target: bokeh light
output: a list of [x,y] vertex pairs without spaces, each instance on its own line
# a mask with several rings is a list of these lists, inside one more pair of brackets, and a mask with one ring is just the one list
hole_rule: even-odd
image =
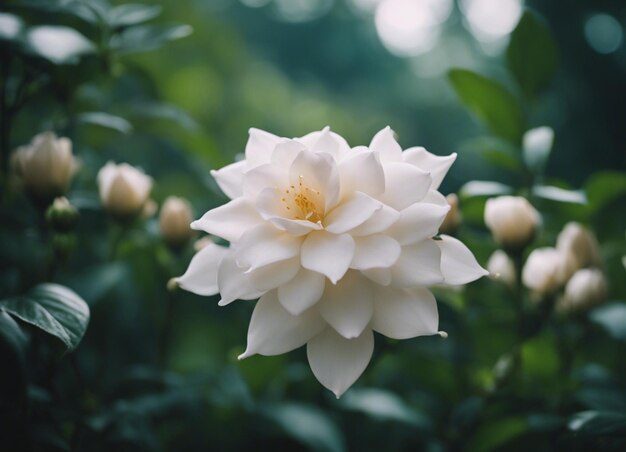
[[621,45],[623,38],[623,31],[621,25],[613,16],[602,13],[598,13],[590,17],[586,22],[584,28],[585,37],[590,46],[597,52],[603,54],[609,54],[615,52]]
[[297,23],[310,21],[320,17],[329,11],[333,4],[333,0],[274,0],[274,4],[279,18],[285,21]]
[[488,43],[500,40],[510,34],[521,17],[523,7],[522,0],[460,0],[460,6],[465,18],[465,22],[466,26],[475,38],[480,41]]

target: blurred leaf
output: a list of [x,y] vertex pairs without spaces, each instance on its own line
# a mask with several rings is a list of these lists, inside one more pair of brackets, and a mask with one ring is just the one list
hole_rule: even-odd
[[468,70],[460,69],[452,69],[448,75],[454,89],[465,106],[489,127],[493,133],[516,144],[520,144],[525,122],[524,115],[517,99],[501,84]]
[[504,140],[494,137],[485,136],[471,139],[466,141],[461,145],[460,153],[473,152],[478,154],[487,161],[495,166],[514,172],[519,171],[522,167],[522,162],[515,147],[508,142]]
[[76,292],[89,301],[89,305],[93,306],[111,292],[115,289],[120,289],[124,283],[129,282],[131,277],[131,270],[128,263],[116,262],[107,263],[87,268],[83,271],[79,272],[71,279],[72,285]]
[[541,174],[547,162],[553,147],[554,137],[554,132],[552,128],[545,126],[529,130],[524,134],[522,147],[524,160],[526,165],[534,174]]
[[557,415],[544,413],[534,413],[527,416],[529,417],[527,419],[529,429],[535,431],[552,431],[560,429],[564,423],[564,419]]
[[273,421],[280,427],[290,436],[315,451],[342,451],[346,449],[343,436],[338,428],[328,415],[311,405],[298,404],[294,403],[281,403],[279,404],[269,404],[264,406],[261,411],[264,416]]
[[556,44],[547,26],[533,13],[526,10],[515,29],[512,33],[506,55],[508,67],[527,97],[532,98],[550,83],[556,71],[558,63],[558,54]]
[[27,343],[27,339],[20,327],[13,318],[8,315],[1,307],[0,303],[0,339],[12,349],[17,356],[22,356]]
[[84,123],[97,125],[118,131],[125,134],[129,133],[132,129],[132,125],[124,118],[103,112],[87,112],[85,113],[81,113],[78,117],[78,121]]
[[590,315],[591,320],[605,329],[613,338],[626,341],[626,304],[622,302],[613,302],[594,309]]
[[585,188],[589,201],[591,207],[593,211],[597,211],[619,197],[626,195],[626,173],[615,171],[605,171],[593,174],[586,183]]
[[615,434],[622,435],[626,433],[626,416],[620,413],[604,411],[591,411],[578,412],[571,417],[568,423],[568,428],[573,431],[593,435],[610,435]]
[[33,51],[38,55],[56,64],[76,64],[81,56],[95,51],[95,46],[87,38],[77,31],[69,27],[44,25],[30,28],[27,33],[27,41]]
[[487,196],[494,196],[510,194],[514,190],[509,186],[498,182],[488,181],[470,181],[462,186],[459,191],[460,195],[464,197]]
[[341,405],[348,409],[362,412],[375,419],[402,422],[417,427],[422,427],[426,428],[430,426],[430,422],[425,416],[408,405],[397,395],[389,391],[381,389],[369,388],[367,389],[353,389],[345,394],[340,401]]
[[91,1],[90,2],[73,0],[21,0],[19,4],[20,9],[24,9],[34,11],[46,13],[57,13],[70,14],[79,18],[91,24],[98,24],[101,18],[105,17],[106,13],[106,7],[103,3]]
[[472,452],[491,451],[505,445],[509,441],[522,434],[528,429],[528,424],[525,418],[519,417],[511,417],[503,419],[483,422],[482,426],[470,440],[467,449]]
[[550,200],[567,203],[584,204],[588,203],[584,192],[580,190],[569,190],[554,186],[537,185],[532,188],[532,194],[539,197]]
[[67,287],[51,283],[45,283],[37,286],[24,296],[11,298],[0,301],[0,307],[12,315],[27,323],[31,324],[60,339],[66,346],[67,350],[72,351],[78,346],[86,330],[89,320],[89,308],[83,299]]
[[183,38],[191,34],[192,28],[187,25],[165,26],[142,25],[129,28],[113,36],[110,43],[112,49],[122,53],[142,52],[157,49],[166,42]]
[[542,379],[547,379],[555,375],[558,371],[560,363],[555,344],[554,337],[546,332],[524,342],[521,352],[524,371],[526,375]]
[[134,106],[133,111],[134,113],[142,116],[173,121],[184,128],[190,130],[194,130],[199,128],[198,123],[184,110],[173,105],[162,103],[150,103],[148,104],[142,104]]
[[134,4],[125,4],[112,8],[108,13],[108,22],[111,27],[121,27],[139,24],[147,21],[157,16],[161,13],[162,7],[158,5]]
[[576,399],[587,408],[595,410],[605,410],[626,413],[626,394],[618,388],[610,385],[608,386],[589,387],[580,390],[576,395]]

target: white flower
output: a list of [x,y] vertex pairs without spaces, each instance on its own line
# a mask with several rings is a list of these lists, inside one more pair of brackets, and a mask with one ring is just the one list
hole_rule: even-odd
[[496,250],[489,259],[487,263],[487,269],[489,272],[491,277],[502,282],[511,287],[515,286],[517,282],[515,267],[513,262],[505,252],[501,250]]
[[162,207],[159,219],[160,231],[167,243],[175,247],[185,243],[191,237],[193,232],[190,227],[193,215],[191,207],[188,201],[180,197],[170,196],[165,201]]
[[525,198],[512,196],[502,196],[494,198],[488,199],[485,206],[484,221],[491,231],[495,240],[505,248],[511,250],[517,250],[522,249],[534,239],[535,232],[541,220],[538,212]]
[[570,280],[566,283],[564,296],[558,300],[556,308],[562,312],[572,312],[586,310],[603,302],[606,298],[608,289],[606,280],[601,270],[597,269],[580,269],[574,273]]
[[351,386],[367,366],[373,351],[375,331],[395,339],[403,339],[438,333],[438,314],[434,297],[427,287],[438,284],[463,285],[486,274],[469,250],[460,241],[448,236],[433,240],[450,207],[437,188],[457,155],[438,157],[417,146],[403,152],[388,127],[374,137],[369,147],[359,146],[351,149],[344,139],[327,128],[296,139],[283,138],[252,128],[243,160],[211,173],[231,202],[208,212],[191,226],[230,241],[229,249],[210,243],[194,256],[186,273],[178,280],[181,287],[202,295],[221,294],[220,306],[238,299],[259,299],[249,325],[247,350],[239,357],[282,354],[306,344],[309,363],[317,379],[338,396]]
[[566,256],[555,248],[547,247],[534,249],[528,257],[524,266],[522,274],[522,280],[525,286],[532,290],[539,295],[550,295],[563,286],[567,279],[566,260]]
[[110,212],[113,216],[123,219],[133,218],[142,213],[143,209],[148,205],[149,197],[152,186],[152,178],[148,176],[142,171],[128,164],[124,163],[117,165],[112,162],[108,162],[105,166],[101,168],[98,174],[98,182],[101,201],[106,210]]
[[575,222],[569,222],[559,234],[557,238],[557,249],[566,254],[568,258],[574,261],[570,264],[571,272],[568,277],[576,270],[589,266],[599,266],[601,262],[599,247],[598,243],[594,235],[590,231],[580,224]]
[[65,137],[57,138],[53,132],[46,132],[35,136],[29,145],[19,147],[15,152],[16,163],[25,188],[35,196],[44,199],[51,199],[66,192],[72,176],[76,169],[77,165],[72,153],[72,143],[70,139]]

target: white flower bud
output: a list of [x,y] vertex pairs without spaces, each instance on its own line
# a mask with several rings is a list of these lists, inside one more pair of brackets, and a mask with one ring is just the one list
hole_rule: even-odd
[[566,258],[557,248],[546,247],[533,250],[527,259],[522,272],[522,280],[524,285],[539,295],[548,295],[553,293],[561,287],[562,287],[566,280],[564,267]]
[[597,269],[580,269],[574,274],[566,284],[564,296],[558,300],[556,308],[562,312],[571,312],[585,310],[602,303],[606,298],[608,289],[606,280],[601,270]]
[[129,219],[141,214],[149,198],[150,191],[152,187],[152,178],[148,176],[140,170],[132,166],[125,163],[117,165],[113,162],[109,162],[98,172],[98,182],[101,201],[106,210],[114,216],[121,219]]
[[170,196],[165,201],[161,209],[159,220],[161,234],[168,243],[173,246],[179,246],[187,241],[193,233],[190,225],[193,220],[193,215],[191,207],[188,201],[182,198]]
[[444,220],[439,229],[439,232],[443,234],[453,235],[459,227],[461,220],[461,215],[459,209],[459,205],[458,196],[455,194],[450,194],[446,196],[446,200],[450,206],[450,209],[447,214]]
[[580,224],[575,222],[571,222],[566,225],[558,236],[556,247],[571,260],[569,267],[571,272],[567,277],[571,276],[573,272],[579,269],[590,266],[599,266],[601,262],[598,242],[595,237],[590,231]]
[[504,251],[500,250],[496,250],[491,256],[488,261],[487,266],[491,278],[498,280],[511,287],[516,286],[516,276],[515,267],[512,261]]
[[77,166],[76,162],[72,153],[72,144],[70,139],[65,137],[57,138],[53,132],[45,132],[34,137],[29,145],[21,146],[15,151],[17,167],[25,188],[35,197],[44,200],[50,200],[56,196],[61,195],[67,191],[72,176]]
[[540,216],[536,209],[523,197],[505,196],[488,199],[487,201],[484,214],[484,220],[489,229],[490,229],[495,240],[508,250],[518,250],[522,249],[531,242],[534,237],[537,228],[541,220]]

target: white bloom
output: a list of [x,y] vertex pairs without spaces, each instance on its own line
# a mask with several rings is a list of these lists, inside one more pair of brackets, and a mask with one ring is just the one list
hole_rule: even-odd
[[27,190],[39,198],[50,199],[66,192],[73,174],[77,167],[72,151],[72,143],[70,139],[65,137],[57,138],[53,132],[46,132],[35,136],[29,145],[19,147],[14,154],[20,175]]
[[558,235],[556,248],[567,255],[567,257],[573,261],[570,265],[571,271],[568,277],[576,270],[589,266],[599,266],[601,261],[598,243],[594,235],[590,231],[580,224],[575,222],[569,222]]
[[515,267],[513,262],[505,252],[501,250],[496,250],[489,259],[487,263],[487,269],[489,272],[491,277],[502,282],[511,287],[515,286],[517,282]]
[[564,296],[559,299],[556,308],[562,312],[571,312],[585,310],[602,303],[606,298],[608,289],[606,280],[601,270],[597,269],[580,269],[574,273],[570,280],[566,284]]
[[566,263],[566,256],[555,248],[547,247],[534,249],[528,257],[524,266],[522,274],[522,280],[525,286],[532,290],[539,295],[550,295],[563,286],[567,278]]
[[105,166],[101,168],[98,174],[98,182],[101,201],[104,207],[114,216],[120,218],[132,218],[142,213],[149,200],[149,196],[152,186],[152,178],[148,176],[142,171],[128,164],[124,163],[117,165],[112,162],[108,162]]
[[540,222],[540,216],[536,209],[523,197],[507,196],[502,196],[494,198],[488,199],[485,206],[484,221],[491,231],[496,241],[501,244],[504,248],[512,250],[518,250],[523,248],[532,241],[536,230]]
[[161,234],[168,243],[173,246],[178,246],[185,243],[191,237],[193,232],[190,227],[193,215],[191,207],[188,201],[180,197],[170,196],[165,201],[161,209],[159,220]]
[[486,274],[469,250],[459,240],[446,236],[433,240],[450,207],[437,188],[457,155],[438,157],[419,147],[402,150],[387,127],[375,136],[369,146],[350,147],[343,138],[327,129],[298,138],[286,139],[252,128],[243,160],[211,173],[231,202],[206,213],[191,226],[230,241],[229,249],[210,243],[194,256],[187,271],[179,280],[180,287],[202,295],[221,294],[220,306],[238,299],[259,299],[249,325],[247,349],[241,356],[282,354],[306,344],[309,363],[319,381],[339,396],[353,384],[369,363],[374,347],[373,331],[399,340],[438,332],[438,314],[434,297],[426,287],[437,284],[465,284]]

